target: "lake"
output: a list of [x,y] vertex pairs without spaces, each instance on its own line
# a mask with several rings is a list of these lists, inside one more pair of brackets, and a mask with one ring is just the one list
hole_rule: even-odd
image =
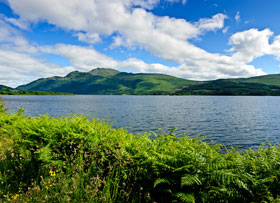
[[206,141],[214,141],[219,144],[238,146],[242,149],[255,148],[267,139],[274,144],[280,141],[280,97],[222,96],[113,96],[79,95],[77,96],[2,96],[7,108],[12,112],[21,107],[25,109],[25,115],[36,116],[47,113],[53,116],[57,116],[73,114],[93,115],[98,118],[104,118],[111,123],[114,128],[127,127],[129,132],[140,133],[151,131],[157,132],[160,129],[167,132],[176,126],[176,133],[178,137],[186,135],[193,137],[197,135],[205,136]]

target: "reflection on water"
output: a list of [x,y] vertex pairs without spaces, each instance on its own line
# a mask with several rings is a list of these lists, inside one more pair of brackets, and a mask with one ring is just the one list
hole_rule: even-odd
[[168,131],[176,126],[176,134],[181,137],[184,131],[189,136],[201,135],[206,137],[207,141],[214,140],[216,143],[228,145],[238,145],[242,148],[246,148],[258,146],[261,142],[265,142],[266,139],[273,143],[280,142],[280,97],[250,97],[244,96],[240,97],[222,96],[110,96],[79,95],[81,96],[3,96],[3,99],[6,103],[8,110],[15,111],[18,107],[23,107],[27,115],[36,116],[47,113],[56,116],[75,114],[93,115],[98,118],[106,118],[115,128],[124,127],[131,127],[127,130],[134,133],[141,133],[149,131],[156,131],[160,128],[164,131]]

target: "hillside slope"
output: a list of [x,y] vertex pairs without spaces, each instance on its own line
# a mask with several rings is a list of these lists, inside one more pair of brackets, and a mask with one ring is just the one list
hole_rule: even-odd
[[220,80],[210,81],[204,82],[200,84],[194,85],[189,86],[180,90],[175,93],[177,95],[234,95],[236,96],[241,95],[246,96],[244,95],[266,96],[279,96],[280,94],[280,86],[272,85],[268,85],[260,83],[255,82],[242,82],[242,80],[238,81],[234,80],[227,79],[229,80],[224,80]]
[[262,76],[247,78],[243,78],[232,80],[233,81],[239,82],[252,83],[256,83],[268,85],[280,86],[280,74],[269,74],[271,75],[266,75]]
[[9,91],[14,89],[12,88],[4,85],[0,85],[0,91]]
[[161,74],[126,73],[111,69],[98,68],[88,72],[83,72],[75,71],[70,73],[64,77],[53,77],[40,79],[25,85],[19,86],[17,90],[42,91],[62,92],[78,94],[117,94],[154,95],[274,95],[280,95],[280,74],[267,75],[249,78],[227,79],[222,79],[211,81],[205,81],[201,82],[182,79],[167,75]]
[[171,94],[176,91],[188,86],[188,85],[197,83],[198,82],[177,78],[172,76],[161,74],[149,74],[137,73],[137,74],[121,72],[112,69],[98,68],[88,72],[83,72],[75,71],[70,73],[64,77],[54,77],[39,79],[30,83],[26,85],[19,86],[17,89],[22,90],[45,91],[64,92],[78,94]]

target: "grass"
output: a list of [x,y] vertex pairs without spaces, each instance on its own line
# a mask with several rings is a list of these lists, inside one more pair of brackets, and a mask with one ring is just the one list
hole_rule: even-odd
[[176,137],[173,132],[153,134],[156,139],[150,139],[150,134],[137,135],[129,134],[123,129],[114,129],[104,121],[96,119],[90,120],[86,117],[79,115],[56,118],[45,115],[38,117],[26,117],[21,109],[15,114],[8,113],[3,105],[0,105],[0,200],[4,202],[280,202],[280,150],[278,145],[274,146],[268,144],[255,151],[249,150],[242,152],[231,149],[226,149],[220,145],[204,142],[202,138]]

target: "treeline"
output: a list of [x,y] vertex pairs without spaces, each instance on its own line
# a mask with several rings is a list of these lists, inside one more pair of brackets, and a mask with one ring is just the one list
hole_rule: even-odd
[[73,95],[75,94],[67,93],[58,92],[44,91],[34,91],[18,90],[7,90],[3,91],[0,91],[0,95]]
[[241,95],[245,95],[266,96],[279,96],[280,94],[280,87],[278,86],[268,85],[257,83],[231,82],[233,81],[223,80],[215,80],[217,81],[213,81],[196,85],[193,85],[185,88],[174,93],[174,94],[181,95],[236,95],[234,96]]
[[217,80],[215,81],[205,82],[201,82],[201,84],[196,84],[185,87],[181,89],[165,91],[152,91],[140,92],[140,94],[159,95],[208,95],[241,96],[280,96],[280,86],[268,85],[257,83],[253,83],[237,82],[226,80]]
[[274,146],[270,145],[260,147],[257,151],[249,150],[241,152],[234,149],[226,149],[222,146],[212,143],[207,144],[202,139],[185,137],[178,138],[171,132],[167,134],[163,133],[152,134],[155,139],[150,139],[151,134],[135,135],[127,133],[124,129],[114,129],[109,125],[101,120],[94,119],[89,121],[87,117],[78,116],[54,118],[47,115],[39,117],[27,117],[21,108],[16,114],[8,114],[3,105],[0,106],[0,199],[4,202],[157,202],[245,202],[280,202],[280,150],[278,145]]

